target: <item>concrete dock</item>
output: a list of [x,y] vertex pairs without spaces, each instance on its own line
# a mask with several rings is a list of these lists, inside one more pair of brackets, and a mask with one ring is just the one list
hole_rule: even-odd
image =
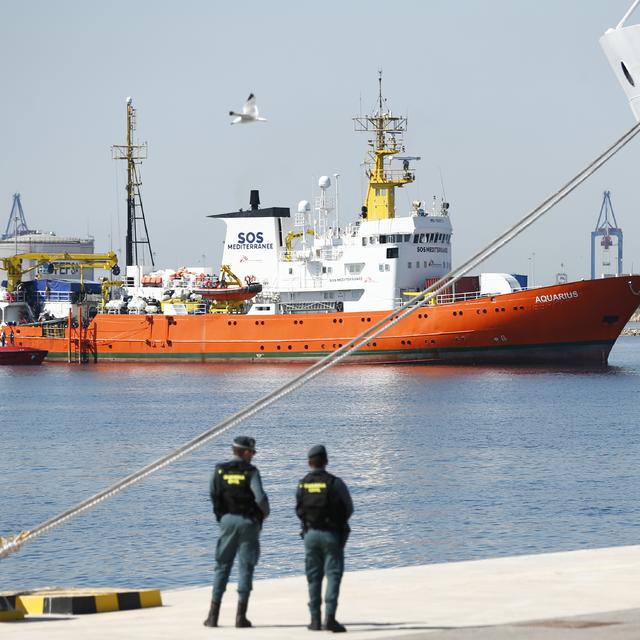
[[[348,627],[349,637],[382,640],[401,637],[433,640],[527,638],[640,639],[640,545],[599,549],[345,573],[337,618]],[[302,576],[256,581],[249,609],[254,629],[237,629],[233,627],[236,601],[235,585],[230,585],[223,603],[219,629],[210,629],[202,625],[208,609],[211,588],[207,586],[162,591],[164,607],[80,616],[28,616],[23,622],[0,623],[0,638],[63,640],[86,639],[158,639],[251,638],[255,640],[289,640],[308,639],[318,634],[307,630],[306,583]]]

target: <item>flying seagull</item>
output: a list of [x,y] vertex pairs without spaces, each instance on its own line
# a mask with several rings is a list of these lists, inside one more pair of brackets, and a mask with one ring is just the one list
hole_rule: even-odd
[[253,93],[251,93],[248,98],[242,109],[242,113],[238,113],[233,111],[229,111],[229,115],[234,117],[230,124],[244,124],[259,121],[266,121],[264,117],[259,117],[259,112],[255,101],[255,97]]

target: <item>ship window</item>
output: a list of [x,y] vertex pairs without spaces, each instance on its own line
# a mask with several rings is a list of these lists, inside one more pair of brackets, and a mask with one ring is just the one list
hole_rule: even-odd
[[390,233],[387,237],[387,241],[390,243],[394,243],[396,242],[396,238],[395,235],[391,234]]
[[348,274],[353,274],[357,275],[361,273],[366,263],[345,263],[345,272]]
[[397,247],[391,247],[386,249],[386,255],[387,259],[396,258],[398,258],[398,251],[399,251]]
[[411,235],[409,234],[404,234],[404,242],[410,242],[410,239]]
[[369,239],[369,243],[372,245],[376,243],[376,236],[371,236]]
[[424,233],[422,233],[421,235],[420,233],[419,241],[420,243],[424,243],[426,241],[426,237]]
[[427,266],[427,261],[424,261],[424,268],[427,268],[428,264]]
[[415,234],[413,238],[413,241],[414,243],[418,243],[419,239],[419,235],[417,234]]
[[379,264],[379,271],[382,272],[384,271],[384,264]]
[[386,244],[387,242],[387,236],[385,235],[380,235],[379,240],[380,244]]
[[365,246],[367,245],[367,239],[368,238],[364,237],[362,239],[362,245]]
[[621,61],[621,67],[625,77],[627,80],[631,85],[631,86],[635,87],[635,83],[633,78],[627,68],[624,62]]
[[293,268],[289,268],[288,270],[288,274],[291,275],[293,274]]
[[408,263],[408,268],[411,269],[412,267],[412,263],[410,260]]
[[385,266],[385,271],[390,271],[390,265],[388,264],[383,265]]

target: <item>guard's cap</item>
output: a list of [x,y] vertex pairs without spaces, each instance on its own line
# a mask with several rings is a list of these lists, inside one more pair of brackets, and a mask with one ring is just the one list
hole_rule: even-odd
[[327,453],[326,449],[324,445],[314,445],[308,452],[308,458],[320,456],[327,457]]
[[256,450],[255,446],[256,444],[255,439],[250,437],[244,436],[239,436],[234,439],[232,446],[236,448],[242,448],[252,450],[255,454]]

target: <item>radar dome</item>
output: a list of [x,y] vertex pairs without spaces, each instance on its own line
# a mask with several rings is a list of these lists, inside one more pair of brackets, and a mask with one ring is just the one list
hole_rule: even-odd
[[331,184],[331,179],[327,176],[321,176],[319,179],[318,184],[321,189],[325,189],[329,188]]
[[305,200],[301,200],[298,204],[298,213],[304,213],[310,211],[310,204],[309,202]]

